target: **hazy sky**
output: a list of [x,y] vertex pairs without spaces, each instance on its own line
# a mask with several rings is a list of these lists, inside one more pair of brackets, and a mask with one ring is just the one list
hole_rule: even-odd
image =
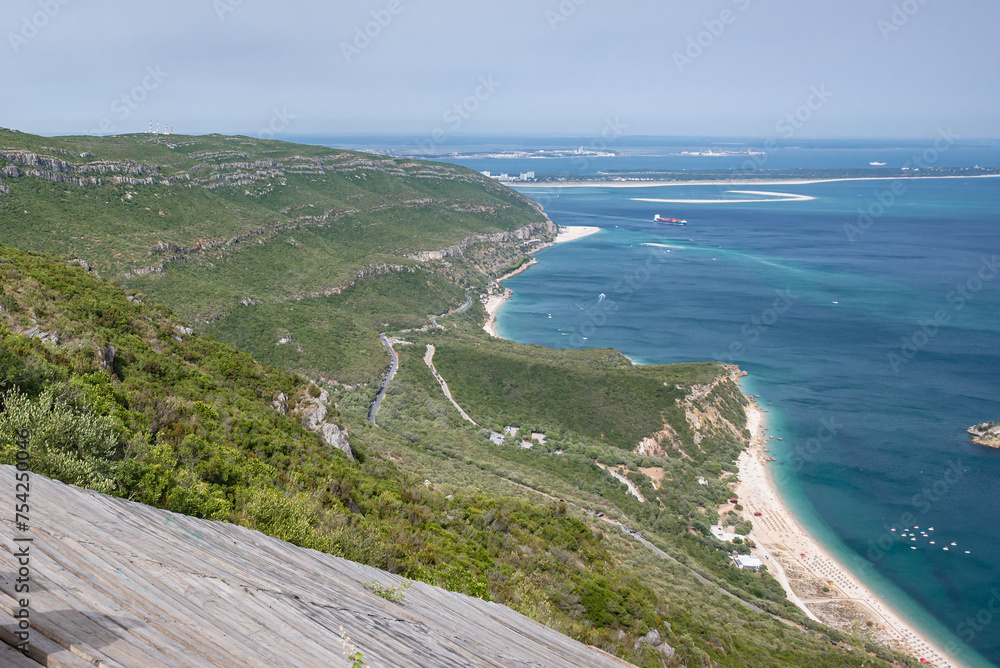
[[37,133],[120,133],[146,130],[150,119],[171,123],[179,133],[305,134],[310,133],[400,132],[419,137],[442,133],[596,134],[616,118],[627,134],[797,136],[926,137],[949,125],[964,137],[1000,137],[1000,3],[995,0],[837,0],[708,0],[704,1],[596,0],[284,0],[5,0],[2,17],[0,125]]

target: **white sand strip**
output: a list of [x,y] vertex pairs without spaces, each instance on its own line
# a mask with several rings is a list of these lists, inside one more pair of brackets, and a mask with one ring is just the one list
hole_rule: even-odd
[[[750,449],[742,453],[739,460],[739,485],[736,491],[744,508],[743,515],[752,521],[754,527],[751,537],[757,544],[766,565],[784,587],[791,600],[811,617],[829,624],[822,606],[809,609],[815,603],[850,602],[859,605],[867,616],[881,624],[883,641],[897,650],[928,661],[939,667],[957,667],[961,664],[947,658],[947,654],[905,621],[878,596],[867,588],[805,532],[782,502],[772,479],[764,453],[765,440],[762,411],[754,402],[747,410],[748,424],[752,437]],[[804,601],[792,590],[795,580],[790,583],[785,574],[803,571],[814,578],[813,587],[829,586],[831,590],[823,600]]]
[[772,202],[795,202],[816,200],[815,197],[797,194],[762,191],[738,191],[726,191],[737,194],[749,194],[766,196],[762,198],[746,199],[669,199],[647,198],[630,198],[633,201],[660,203],[705,204],[726,204]]
[[601,228],[588,226],[559,226],[559,232],[554,243],[563,243],[576,240],[600,232]]
[[585,181],[552,183],[546,182],[516,184],[516,189],[586,188],[639,188],[689,186],[714,186],[725,185],[729,186],[752,185],[800,185],[852,181],[882,181],[936,179],[1000,178],[1000,174],[985,174],[987,175],[922,176],[862,177],[815,179],[754,179],[736,180],[730,179],[708,180],[640,181]]

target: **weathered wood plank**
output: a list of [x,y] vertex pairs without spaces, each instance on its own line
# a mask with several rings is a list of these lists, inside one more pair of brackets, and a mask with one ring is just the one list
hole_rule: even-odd
[[0,643],[0,667],[7,668],[38,668],[40,664],[24,655],[19,651],[5,644]]
[[[95,665],[147,668],[217,666],[329,668],[347,663],[342,654],[341,627],[372,668],[542,668],[620,668],[630,665],[559,634],[504,607],[416,582],[401,605],[384,600],[363,586],[373,581],[387,587],[401,584],[398,576],[314,551],[301,549],[238,526],[194,519],[67,486],[32,475],[32,586],[35,660],[69,657],[59,668],[91,668]],[[12,610],[14,560],[8,549],[0,549],[0,610]],[[0,497],[12,494],[13,470],[0,466]]]

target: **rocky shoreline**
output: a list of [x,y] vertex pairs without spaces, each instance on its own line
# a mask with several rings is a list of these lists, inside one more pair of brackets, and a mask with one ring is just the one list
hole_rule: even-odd
[[986,422],[971,427],[966,431],[971,435],[973,443],[987,447],[996,449],[1000,449],[1000,422]]

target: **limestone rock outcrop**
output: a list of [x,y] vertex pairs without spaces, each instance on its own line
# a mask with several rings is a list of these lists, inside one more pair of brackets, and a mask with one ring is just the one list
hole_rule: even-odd
[[[342,451],[351,461],[355,460],[350,444],[348,432],[335,423],[326,420],[328,413],[329,394],[325,389],[320,391],[319,396],[315,397],[308,394],[300,400],[293,411],[299,418],[303,427],[312,432],[319,434],[327,445],[334,447]],[[286,397],[282,393],[273,405],[280,413],[288,410]]]
[[987,447],[1000,449],[1000,422],[986,422],[974,426],[968,429],[968,432],[971,436],[974,443]]

